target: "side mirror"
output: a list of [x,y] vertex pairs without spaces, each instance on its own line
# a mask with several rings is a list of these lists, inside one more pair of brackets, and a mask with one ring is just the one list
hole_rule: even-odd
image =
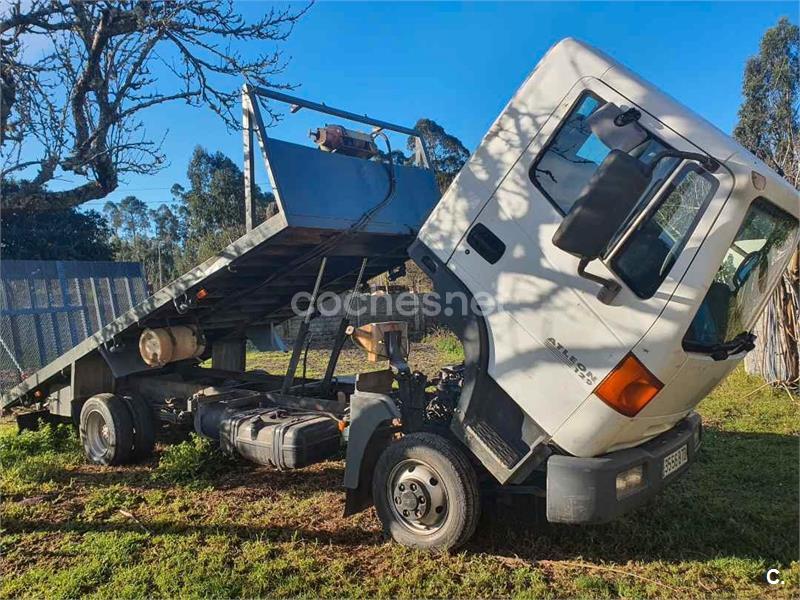
[[616,232],[622,225],[650,183],[651,169],[639,160],[619,150],[612,150],[600,165],[562,222],[551,240],[555,246],[588,262],[597,258],[602,254]]
[[697,153],[674,150],[666,150],[657,154],[648,165],[619,149],[610,151],[580,194],[552,238],[555,246],[579,258],[578,275],[601,284],[603,288],[598,297],[603,303],[610,303],[621,288],[616,281],[593,275],[584,271],[590,262],[600,257],[636,205],[648,186],[657,163],[664,158],[671,157],[697,161],[712,173],[721,165],[712,157]]
[[593,275],[585,271],[589,262],[601,256],[615,234],[625,221],[646,189],[651,179],[652,169],[637,159],[620,150],[612,150],[600,165],[562,222],[551,240],[555,246],[579,258],[578,274],[603,286],[597,298],[606,303],[610,303],[621,288],[616,281]]

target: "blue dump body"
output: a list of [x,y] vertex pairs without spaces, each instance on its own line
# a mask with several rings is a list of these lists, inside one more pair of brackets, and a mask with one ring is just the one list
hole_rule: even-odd
[[[382,201],[388,192],[389,168],[384,163],[324,152],[306,146],[270,139],[267,143],[267,150],[279,198],[282,202],[290,226],[313,228],[346,229],[368,209]],[[367,224],[365,231],[382,234],[405,235],[419,228],[439,198],[433,174],[430,170],[403,166],[394,166],[396,185],[392,198]]]
[[3,408],[31,399],[36,390],[45,395],[69,383],[69,370],[75,362],[95,352],[102,354],[116,377],[149,370],[135,352],[114,352],[121,348],[136,347],[143,328],[191,324],[199,325],[210,347],[217,339],[263,336],[263,330],[292,316],[291,299],[296,293],[312,290],[323,255],[328,258],[321,289],[340,293],[352,288],[363,258],[368,258],[364,281],[408,260],[406,249],[440,197],[432,170],[406,166],[390,166],[380,161],[355,158],[268,138],[264,148],[269,160],[269,172],[280,211],[200,265],[183,275],[63,354],[1,396]]

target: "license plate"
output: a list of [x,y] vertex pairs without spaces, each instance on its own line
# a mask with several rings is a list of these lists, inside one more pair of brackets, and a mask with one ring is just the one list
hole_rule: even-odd
[[663,478],[665,478],[677,470],[688,462],[688,454],[687,445],[685,445],[665,457],[663,463]]

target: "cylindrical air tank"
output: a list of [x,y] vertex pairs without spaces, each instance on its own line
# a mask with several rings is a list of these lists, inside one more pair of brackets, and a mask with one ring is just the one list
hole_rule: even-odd
[[140,334],[139,347],[140,354],[146,365],[159,367],[172,362],[183,360],[200,356],[205,348],[204,342],[196,326],[191,325],[151,329],[146,329]]

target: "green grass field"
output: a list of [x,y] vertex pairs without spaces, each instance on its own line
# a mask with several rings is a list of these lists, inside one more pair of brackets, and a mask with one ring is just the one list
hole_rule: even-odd
[[[302,471],[286,472],[230,461],[197,437],[172,446],[164,440],[151,462],[121,469],[84,465],[74,434],[65,428],[17,435],[13,423],[6,421],[0,433],[0,597],[261,597],[265,596],[502,597],[679,597],[718,596],[795,598],[800,594],[798,552],[798,398],[762,385],[739,370],[699,406],[707,428],[701,457],[687,475],[646,507],[609,525],[586,527],[542,524],[535,506],[520,504],[485,513],[476,536],[464,551],[453,555],[429,555],[409,550],[384,540],[373,510],[343,519],[342,461],[330,461]],[[440,334],[415,345],[411,363],[430,374],[458,358],[458,348]],[[289,359],[282,354],[251,354],[248,367],[278,371]],[[366,368],[359,352],[347,350],[339,369],[343,374]],[[317,376],[324,367],[324,352],[310,352],[308,372]],[[767,586],[763,576],[769,567],[780,568],[783,585]]]

